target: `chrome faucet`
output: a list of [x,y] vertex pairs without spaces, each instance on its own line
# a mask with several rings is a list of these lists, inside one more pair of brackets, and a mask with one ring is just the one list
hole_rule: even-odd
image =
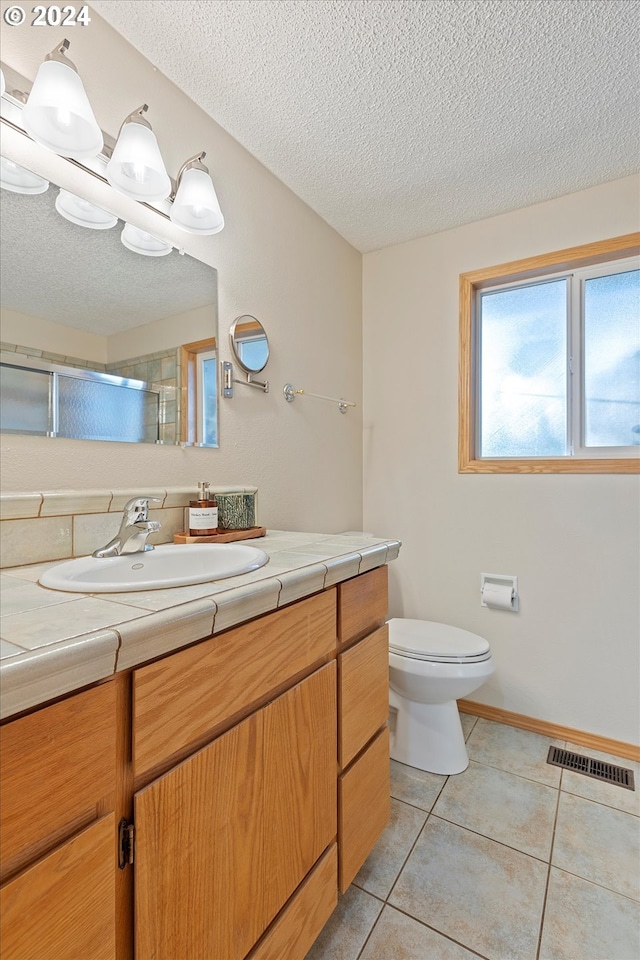
[[102,548],[95,551],[92,556],[96,558],[102,558],[119,556],[125,554],[134,554],[152,550],[153,546],[146,542],[149,535],[160,530],[161,523],[148,520],[148,506],[150,501],[161,502],[159,498],[151,496],[144,496],[131,499],[125,504],[120,528],[116,536]]

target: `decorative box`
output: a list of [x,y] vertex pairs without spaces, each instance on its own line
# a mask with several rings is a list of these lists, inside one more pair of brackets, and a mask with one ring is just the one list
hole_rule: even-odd
[[216,493],[215,497],[218,504],[218,530],[240,530],[249,529],[256,526],[255,493]]

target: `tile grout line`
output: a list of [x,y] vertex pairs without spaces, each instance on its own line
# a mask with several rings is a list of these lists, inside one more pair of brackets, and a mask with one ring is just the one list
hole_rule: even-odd
[[550,861],[540,856],[537,856],[519,848],[513,846],[502,840],[497,839],[470,827],[447,818],[438,813],[433,813],[434,818],[442,821],[481,838],[486,839],[507,849],[527,857],[540,863],[546,864]]
[[477,953],[478,951],[464,943],[455,939],[449,935],[444,933],[437,928],[423,921],[409,913],[404,909],[394,904],[384,904],[391,909],[395,910],[405,916],[446,940],[457,945],[474,956],[480,958],[480,960],[492,960],[494,959],[484,954]]
[[547,903],[549,888],[553,851],[557,826],[561,794],[562,776],[563,772],[561,769],[560,774],[560,778],[557,790],[558,794],[549,852],[547,875],[541,913],[537,947],[536,954],[536,960],[540,960],[540,955]]
[[448,774],[432,804],[430,809],[427,814],[424,824],[418,833],[399,869],[388,893],[385,899],[385,903],[388,903],[389,899],[393,892],[402,872],[404,869],[419,839],[422,835],[431,816],[433,810],[449,779]]
[[[427,824],[431,815],[431,811],[426,811],[422,810],[421,812],[426,812],[426,817],[424,822],[401,865],[391,886],[383,902],[383,907],[375,921],[365,940],[361,949],[358,953],[356,959],[357,960],[361,957],[374,930],[377,925],[385,906],[389,905],[389,899],[404,868]],[[448,775],[430,809],[432,810],[449,778]],[[368,893],[364,888],[358,888]]]
[[[389,906],[390,909],[395,909],[415,922],[419,923],[427,929],[434,930],[439,936],[446,936],[438,931],[402,910],[389,903],[390,898],[403,870],[426,826],[432,813],[432,811],[441,795],[449,779],[449,775],[447,775],[430,807],[427,811],[390,794],[391,798],[412,808],[426,814],[425,822],[419,831],[405,858],[402,863],[390,888],[386,896],[383,900],[361,887],[357,888],[374,897],[383,904],[382,908],[370,930],[356,958],[358,960],[362,955],[377,926],[384,911],[385,907]],[[464,945],[448,937],[445,938],[467,949]],[[473,725],[466,739],[470,736],[477,722],[477,716]],[[488,960],[488,958],[482,958],[482,960]]]
[[552,789],[559,789],[559,780],[557,784],[553,784],[517,773],[504,767],[499,767],[487,762],[483,760],[479,760],[470,756],[469,758],[471,762],[478,764],[503,773],[507,773],[518,778],[528,782],[550,787]]

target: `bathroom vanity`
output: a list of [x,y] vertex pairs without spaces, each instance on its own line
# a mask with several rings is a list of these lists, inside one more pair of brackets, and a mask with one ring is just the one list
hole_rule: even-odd
[[[2,945],[7,957],[44,960],[152,960],[302,960],[383,830],[389,815],[387,565],[374,566],[361,574],[345,562],[331,585],[168,653],[158,630],[160,656],[153,656],[152,616],[137,655],[106,679],[7,719],[2,729]],[[383,565],[389,546],[377,554]]]

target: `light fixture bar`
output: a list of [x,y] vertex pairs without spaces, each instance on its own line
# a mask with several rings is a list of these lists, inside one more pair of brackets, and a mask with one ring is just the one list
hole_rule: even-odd
[[[1,67],[6,79],[6,89],[3,99],[7,101],[16,107],[16,113],[14,121],[4,115],[0,119],[25,136],[29,136],[17,120],[31,90],[33,83],[16,71],[2,62]],[[102,129],[104,145],[102,150],[95,159],[104,161],[104,166],[111,159],[117,140],[110,134]],[[91,173],[106,183],[108,182],[105,177],[93,170],[81,161],[77,161],[72,158],[65,158],[81,168]],[[173,196],[177,187],[176,179],[170,177],[171,183],[171,196]],[[156,207],[139,201],[152,209],[165,214]],[[140,114],[139,122],[144,120]],[[140,111],[135,111],[136,115]]]
[[[209,235],[219,232],[224,226],[224,220],[214,186],[207,167],[202,162],[207,153],[202,151],[183,163],[175,180],[164,169],[164,174],[169,183],[169,188],[162,200],[156,200],[133,197],[136,202],[169,220],[187,233]],[[7,64],[0,63],[7,87],[2,95],[2,110],[0,122],[29,139],[33,139],[23,126],[22,113],[34,84]],[[106,175],[106,168],[113,155],[119,139],[97,127],[102,135],[103,147],[99,154],[80,159],[66,155],[64,159],[107,185],[112,185]],[[145,103],[124,121],[123,128],[128,122],[148,128],[153,137],[152,127],[143,115],[149,107]],[[65,40],[49,54],[45,60],[59,61],[76,70],[64,56],[70,42]],[[175,201],[177,194],[181,205],[176,209]]]

